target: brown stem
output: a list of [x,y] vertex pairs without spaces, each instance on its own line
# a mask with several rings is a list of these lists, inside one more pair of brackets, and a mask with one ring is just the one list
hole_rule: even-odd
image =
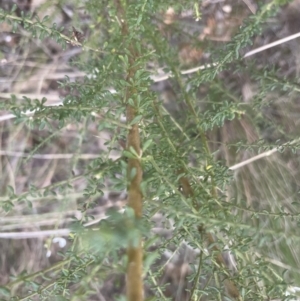
[[[127,300],[132,301],[139,301],[143,300],[143,290],[142,271],[143,261],[142,263],[143,252],[140,237],[138,246],[135,246],[132,244],[129,245],[127,251],[128,260],[127,275]],[[136,217],[139,218],[142,216],[142,193],[140,189],[140,185],[142,180],[142,171],[141,164],[139,159],[128,158],[128,178],[129,182],[128,189],[128,205],[134,209]],[[139,133],[137,125],[133,125],[128,134],[127,139],[127,148],[133,147],[137,154],[140,154],[140,140]],[[127,105],[127,121],[130,122],[134,118],[135,114],[135,110],[129,105]],[[131,178],[132,175],[134,175],[132,179]]]
[[[126,280],[126,292],[128,301],[142,301],[144,297],[142,273],[143,261],[143,252],[141,238],[138,236],[138,244],[131,241],[128,245],[127,250],[128,262]],[[127,173],[128,187],[128,205],[134,210],[136,218],[142,218],[142,193],[140,187],[142,180],[142,170],[141,163],[139,158],[129,158],[128,161]],[[133,124],[128,132],[127,139],[127,150],[134,149],[136,154],[141,155],[140,141],[139,128],[138,124]],[[128,88],[126,92],[125,102],[126,106],[126,115],[128,125],[137,116],[136,101],[133,106],[129,104],[129,99],[134,97],[137,93],[136,88]],[[128,27],[126,21],[126,14],[123,6],[120,0],[115,1],[118,12],[118,17],[121,23],[122,36],[124,37],[124,42],[129,36]],[[137,53],[131,43],[129,47],[129,64],[127,72],[126,81],[129,82],[134,76],[137,70],[133,65],[138,58]]]

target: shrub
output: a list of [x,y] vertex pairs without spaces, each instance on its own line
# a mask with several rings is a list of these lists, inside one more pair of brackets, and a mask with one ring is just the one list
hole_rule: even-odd
[[[3,272],[1,295],[6,300],[117,300],[144,300],[257,300],[288,299],[288,283],[298,283],[298,223],[297,200],[298,152],[297,116],[299,109],[297,94],[299,89],[294,70],[283,61],[286,53],[292,51],[283,45],[257,55],[246,51],[265,42],[258,37],[274,38],[268,31],[268,25],[287,1],[262,1],[253,15],[243,3],[228,5],[236,16],[246,14],[232,27],[233,20],[228,17],[229,27],[216,18],[220,10],[229,16],[228,7],[192,1],[96,1],[90,0],[77,7],[82,24],[65,29],[54,23],[55,14],[41,18],[38,13],[29,13],[17,6],[4,5],[0,17],[19,40],[17,46],[11,47],[21,58],[24,53],[40,54],[40,64],[47,66],[47,59],[41,55],[41,48],[52,62],[48,66],[59,68],[64,60],[82,76],[75,80],[72,73],[50,83],[61,92],[61,101],[54,102],[45,97],[18,97],[26,92],[16,93],[1,103],[1,109],[12,112],[13,120],[6,114],[2,119],[3,154],[12,158],[2,157],[1,205],[7,224],[2,226]],[[96,217],[98,205],[112,197],[112,192],[117,192],[118,202]],[[228,41],[216,42],[213,38],[218,36],[218,30],[223,30]],[[67,245],[62,253],[53,250],[56,242]],[[12,238],[26,238],[24,245],[19,241],[14,245]],[[11,65],[6,61],[9,53],[4,51],[7,71]],[[24,78],[32,79],[24,66]],[[204,30],[194,19],[203,20]],[[80,208],[80,212],[68,212]]]

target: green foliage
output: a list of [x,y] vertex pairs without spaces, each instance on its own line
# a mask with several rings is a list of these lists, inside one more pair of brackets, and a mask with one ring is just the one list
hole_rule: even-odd
[[[81,45],[65,34],[64,28],[48,25],[49,17],[42,19],[22,12],[20,16],[15,15],[16,5],[9,11],[0,10],[0,21],[10,23],[14,32],[24,30],[35,40],[53,39],[64,49],[68,47],[82,47],[82,53],[70,63],[86,73],[82,80],[74,81],[67,76],[58,82],[60,89],[68,89],[68,93],[57,106],[49,104],[46,98],[34,99],[24,96],[21,100],[14,95],[7,101],[0,103],[1,109],[10,112],[15,116],[13,128],[41,134],[40,139],[19,163],[15,177],[19,177],[36,155],[58,141],[73,125],[76,129],[75,140],[65,148],[72,151],[72,157],[61,166],[66,174],[62,179],[42,185],[38,180],[28,175],[28,183],[20,190],[11,184],[13,176],[3,181],[0,206],[6,214],[16,214],[20,205],[31,213],[40,201],[61,208],[68,208],[75,204],[81,209],[81,216],[73,219],[68,238],[70,245],[55,264],[38,272],[15,275],[15,279],[0,287],[0,296],[5,300],[91,300],[109,279],[117,287],[121,280],[115,275],[123,275],[126,270],[126,246],[130,243],[137,247],[141,236],[144,243],[144,276],[149,300],[167,300],[163,281],[164,263],[160,262],[163,252],[167,250],[174,252],[183,242],[199,254],[190,263],[188,291],[193,293],[193,301],[205,296],[212,300],[232,300],[224,288],[224,279],[230,278],[237,284],[242,300],[288,300],[291,296],[286,296],[288,284],[299,286],[299,261],[296,255],[299,251],[299,223],[297,167],[299,159],[295,157],[300,147],[296,123],[292,126],[265,113],[272,105],[288,110],[279,100],[291,103],[289,113],[298,108],[296,104],[300,84],[290,75],[281,76],[278,66],[256,66],[255,61],[242,61],[245,48],[252,44],[254,37],[261,34],[266,23],[286,1],[267,1],[261,5],[257,13],[246,20],[232,40],[216,50],[210,50],[213,65],[188,76],[181,74],[182,69],[176,51],[157,28],[164,25],[162,13],[172,6],[175,12],[196,8],[196,1],[142,1],[93,1],[83,4],[90,17],[90,37]],[[137,172],[134,168],[128,175],[127,166],[129,159],[140,159],[143,170],[142,190],[144,199],[142,220],[137,220],[132,209],[107,211],[105,220],[95,221],[89,209],[94,207],[104,190],[124,191]],[[175,92],[171,110],[153,86],[153,74],[160,69],[171,73],[169,81]],[[251,102],[243,101],[240,91],[223,75],[227,73],[246,75],[257,84],[257,91]],[[229,249],[236,261],[236,272],[229,272],[215,261],[215,246],[223,252]],[[125,148],[127,134],[134,124],[139,126],[143,154],[137,154],[134,148]],[[95,158],[86,164],[79,156],[90,148],[95,137],[104,140],[106,133],[109,137]],[[123,4],[129,34],[125,40],[121,28],[122,20],[118,20],[117,2]],[[263,159],[235,168],[231,167],[269,150],[273,153]],[[167,238],[152,231],[156,226],[155,216],[161,216],[161,228],[172,233]],[[180,180],[188,179],[195,195],[183,195]],[[123,122],[128,104],[135,109],[136,115],[130,123]],[[208,246],[201,227],[216,237],[215,244]],[[123,293],[116,289],[115,300],[123,300]],[[179,104],[185,109],[171,111]],[[136,70],[128,80],[128,70]],[[202,17],[197,6],[195,17]],[[133,63],[131,47],[137,57]],[[273,134],[266,137],[265,133],[271,129]],[[207,91],[203,97],[200,87]],[[126,102],[129,91],[134,91]]]

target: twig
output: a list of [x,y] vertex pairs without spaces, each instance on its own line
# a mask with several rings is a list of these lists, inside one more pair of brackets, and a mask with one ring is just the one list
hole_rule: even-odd
[[243,0],[243,1],[249,9],[253,15],[254,14],[256,13],[256,9],[255,6],[250,2],[252,1],[247,0]]
[[243,57],[244,58],[248,57],[263,51],[267,49],[271,48],[289,41],[297,38],[300,37],[300,32],[297,33],[276,41],[263,46],[255,49],[246,53]]
[[0,238],[3,239],[19,239],[38,238],[50,236],[68,236],[70,232],[70,229],[57,229],[55,230],[49,230],[37,231],[17,232],[4,232],[0,233]]
[[278,147],[272,149],[262,153],[244,161],[229,167],[230,170],[235,170],[240,168],[253,162],[265,157],[267,157],[277,152],[279,148],[280,148],[296,144],[296,143],[300,142],[300,138],[283,144],[278,146]]
[[[32,155],[21,152],[6,151],[0,150],[0,156],[5,156],[22,157],[26,158],[28,157],[36,159],[48,160],[63,159],[71,159],[76,155],[74,154],[34,154]],[[76,157],[83,160],[88,160],[92,159],[99,158],[99,154],[77,154]]]

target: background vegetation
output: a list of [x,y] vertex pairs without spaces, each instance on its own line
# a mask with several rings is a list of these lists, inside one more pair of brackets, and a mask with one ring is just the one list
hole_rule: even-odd
[[82,1],[0,0],[1,35],[0,40],[1,107],[0,122],[0,211],[0,300],[138,300],[296,300],[300,281],[299,242],[299,130],[299,42],[296,38],[299,30],[300,1],[266,1],[236,0],[178,1],[90,0]]

